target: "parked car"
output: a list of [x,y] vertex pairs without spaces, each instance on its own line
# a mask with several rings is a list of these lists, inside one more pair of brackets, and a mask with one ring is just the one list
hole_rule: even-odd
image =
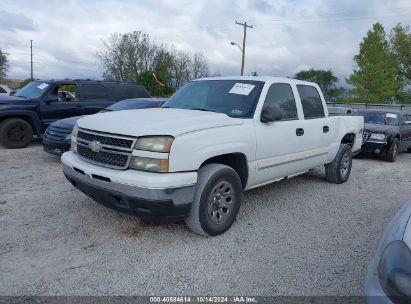
[[353,113],[357,111],[356,110],[352,108],[342,107],[336,107],[328,106],[328,110],[330,115],[341,115],[346,114],[348,115]]
[[[45,152],[56,155],[60,155],[70,149],[71,141],[71,133],[78,119],[79,119],[85,116],[77,116],[75,117],[67,118],[51,123],[43,135],[43,148]],[[166,99],[158,98],[138,98],[134,99],[127,99],[116,103],[100,111],[100,113],[115,111],[160,107],[164,103]]]
[[390,222],[383,233],[375,253],[368,270],[365,287],[365,292],[367,303],[373,304],[392,303],[411,303],[411,207],[411,200],[398,212]]
[[400,151],[406,151],[411,152],[411,115],[402,111],[388,110],[363,110],[358,112],[358,115],[364,116],[365,128],[363,135],[363,139],[362,154],[373,154],[379,156],[385,160],[390,162],[394,162]]
[[31,143],[34,135],[40,136],[46,129],[48,125],[54,121],[61,119],[75,116],[93,114],[110,105],[120,100],[131,98],[147,98],[151,97],[147,90],[142,86],[129,83],[83,80],[63,80],[37,81],[31,82],[11,96],[0,96],[0,142],[7,148],[23,148]]
[[10,94],[12,91],[9,86],[2,84],[0,84],[0,95],[6,95],[6,96],[10,95]]
[[161,108],[136,110],[97,114],[79,120],[72,133],[72,151],[64,153],[62,157],[62,168],[68,180],[76,187],[101,204],[124,212],[142,217],[160,219],[185,219],[189,228],[202,235],[217,235],[226,231],[233,223],[240,208],[243,191],[265,185],[274,181],[300,174],[318,166],[325,165],[326,178],[333,183],[344,183],[350,175],[353,151],[361,150],[363,118],[359,116],[329,116],[320,88],[317,84],[284,78],[267,77],[224,77],[196,80],[186,85],[169,99]]

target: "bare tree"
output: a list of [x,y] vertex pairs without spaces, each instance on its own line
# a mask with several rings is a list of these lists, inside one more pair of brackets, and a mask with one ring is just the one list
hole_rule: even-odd
[[172,74],[172,78],[176,89],[178,89],[186,83],[190,81],[191,79],[191,69],[192,61],[189,55],[186,53],[182,51],[176,51],[178,52],[174,52],[173,57]]
[[[186,83],[194,79],[208,76],[209,72],[206,57],[201,53],[195,53],[192,58],[188,52],[178,51],[163,44],[157,44],[151,41],[149,36],[139,31],[123,34],[112,34],[108,39],[103,41],[103,50],[97,53],[97,58],[103,68],[103,77],[107,79],[125,81],[135,81],[142,78],[142,74],[147,75],[153,72],[166,82],[169,87],[179,88]],[[146,76],[144,76],[145,81],[148,81]]]
[[208,65],[207,61],[205,57],[201,52],[196,52],[198,53],[195,53],[192,61],[191,70],[191,77],[192,79],[196,79],[200,78],[207,77],[209,76],[209,72]]

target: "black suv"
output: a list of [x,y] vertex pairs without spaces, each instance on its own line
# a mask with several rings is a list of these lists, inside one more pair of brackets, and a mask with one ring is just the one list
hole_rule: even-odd
[[363,137],[362,153],[366,155],[370,153],[382,157],[385,161],[394,162],[399,152],[404,151],[411,152],[411,115],[402,111],[388,110],[363,110],[358,112],[358,115],[362,115],[364,117],[365,127]]
[[45,81],[37,80],[28,84],[24,87],[16,92],[13,96],[0,96],[0,140],[4,147],[9,148],[22,148],[30,144],[33,139],[33,135],[41,136],[51,122],[61,119],[76,116],[92,114],[96,113],[101,110],[120,100],[132,98],[147,98],[151,97],[147,90],[142,86],[131,83],[123,82],[116,82],[85,80],[55,80]]

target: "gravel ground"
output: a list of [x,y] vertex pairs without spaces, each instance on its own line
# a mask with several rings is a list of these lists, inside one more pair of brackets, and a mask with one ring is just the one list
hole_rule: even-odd
[[21,150],[0,150],[0,295],[243,295],[361,295],[366,271],[381,232],[392,216],[411,196],[411,154],[401,154],[396,163],[388,163],[375,159],[355,159],[351,176],[348,182],[340,186],[325,181],[323,169],[314,170],[304,175],[247,192],[237,221],[229,231],[219,237],[205,238],[192,233],[183,225],[154,225],[103,207],[73,188],[65,179],[60,169],[59,158],[47,155],[38,143]]

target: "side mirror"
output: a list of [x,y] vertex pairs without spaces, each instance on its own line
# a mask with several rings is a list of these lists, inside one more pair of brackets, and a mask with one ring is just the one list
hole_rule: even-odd
[[282,114],[280,110],[276,107],[267,106],[262,109],[260,120],[261,122],[265,123],[277,121],[282,119]]
[[46,99],[46,103],[57,102],[58,100],[58,95],[50,94]]

